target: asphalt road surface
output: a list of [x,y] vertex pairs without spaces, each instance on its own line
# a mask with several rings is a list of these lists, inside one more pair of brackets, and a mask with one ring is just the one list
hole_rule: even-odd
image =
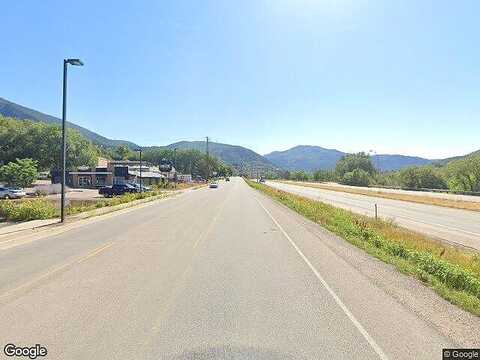
[[48,349],[47,359],[440,359],[442,347],[475,346],[480,336],[480,321],[443,300],[415,280],[403,275],[250,188],[238,177],[228,183],[221,182],[218,189],[203,188],[120,214],[96,218],[61,233],[45,231],[28,241],[20,238],[0,245],[0,341],[2,348],[9,342],[19,346],[43,345]]
[[480,212],[469,211],[415,203],[347,193],[284,183],[268,181],[267,185],[286,191],[314,199],[364,215],[374,216],[374,204],[378,205],[378,214],[381,218],[392,220],[397,224],[415,231],[421,232],[445,241],[480,250]]

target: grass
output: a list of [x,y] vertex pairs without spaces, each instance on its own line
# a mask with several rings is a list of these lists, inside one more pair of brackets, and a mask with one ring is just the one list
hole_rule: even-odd
[[397,200],[444,207],[474,211],[480,211],[480,197],[478,202],[464,201],[420,195],[393,193],[377,190],[370,190],[359,188],[344,187],[331,185],[317,184],[286,181],[280,181],[289,184],[293,184],[306,187],[318,188],[325,190],[340,192],[383,198]]
[[258,183],[246,180],[250,186],[262,192],[339,236],[370,254],[387,263],[391,264],[404,273],[415,277],[429,286],[445,299],[480,317],[480,253],[447,245],[426,236],[397,226],[389,222],[375,219],[353,213],[324,203],[286,192]]

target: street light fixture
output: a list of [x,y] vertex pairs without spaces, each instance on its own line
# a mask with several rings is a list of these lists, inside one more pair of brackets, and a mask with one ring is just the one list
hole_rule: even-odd
[[67,59],[64,61],[71,65],[76,66],[82,66],[85,64],[79,59]]
[[65,193],[66,171],[66,108],[67,86],[67,68],[69,64],[73,66],[84,66],[83,62],[79,59],[64,59],[63,68],[63,98],[62,121],[62,152],[61,156],[62,162],[61,189],[61,222],[63,223],[65,219]]

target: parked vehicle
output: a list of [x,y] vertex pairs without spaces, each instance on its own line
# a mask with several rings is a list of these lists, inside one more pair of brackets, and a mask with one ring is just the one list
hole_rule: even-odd
[[10,188],[0,187],[0,198],[5,199],[18,199],[23,197],[26,196],[26,192],[22,189],[16,189]]
[[135,186],[128,184],[114,184],[113,186],[109,186],[103,187],[99,189],[99,194],[104,196],[105,197],[110,197],[115,196],[122,195],[126,193],[134,193],[138,192],[138,190]]
[[212,182],[209,184],[209,188],[218,188],[218,183],[216,182]]
[[142,184],[141,187],[139,183],[132,183],[131,185],[135,187],[137,190],[137,192],[147,192],[151,191],[151,188]]
[[230,179],[231,178],[227,177],[226,176],[225,181],[230,181]]

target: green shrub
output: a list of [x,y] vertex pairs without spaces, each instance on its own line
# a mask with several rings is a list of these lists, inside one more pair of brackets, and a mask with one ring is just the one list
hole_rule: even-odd
[[34,199],[36,200],[16,201],[0,201],[0,216],[10,221],[24,221],[40,219],[47,219],[57,217],[57,212],[52,202],[42,199]]

